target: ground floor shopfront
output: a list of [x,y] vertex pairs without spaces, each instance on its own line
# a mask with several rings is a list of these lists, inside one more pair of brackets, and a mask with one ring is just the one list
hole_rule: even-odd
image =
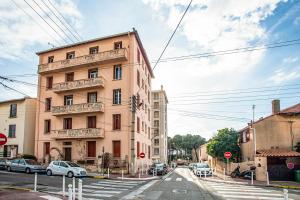
[[0,158],[3,157],[7,158],[11,158],[16,157],[19,153],[19,146],[17,145],[3,145],[5,146],[0,146]]

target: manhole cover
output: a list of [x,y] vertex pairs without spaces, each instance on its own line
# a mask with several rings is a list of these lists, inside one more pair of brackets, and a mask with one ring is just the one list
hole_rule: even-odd
[[172,191],[175,193],[183,194],[187,193],[187,190],[183,190],[175,189]]

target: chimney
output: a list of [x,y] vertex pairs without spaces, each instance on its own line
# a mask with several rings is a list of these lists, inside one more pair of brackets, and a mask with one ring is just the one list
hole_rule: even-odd
[[163,85],[161,85],[161,90],[163,90]]
[[278,99],[276,99],[272,101],[272,114],[276,114],[280,112],[280,100]]

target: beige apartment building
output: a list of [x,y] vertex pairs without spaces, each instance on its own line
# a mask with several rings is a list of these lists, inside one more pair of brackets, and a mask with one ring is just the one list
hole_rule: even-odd
[[16,99],[4,101],[0,102],[0,132],[6,135],[8,139],[6,144],[0,147],[0,157],[15,157],[20,154],[25,154],[34,155],[34,146],[35,126],[36,104],[36,99],[27,97],[26,98]]
[[168,101],[166,93],[162,85],[160,90],[153,90],[152,93],[152,127],[153,125],[152,134],[152,160],[155,162],[168,163],[168,153],[167,155],[168,150],[167,137],[168,137],[167,118],[167,107]]
[[[75,162],[99,166],[102,161],[104,152],[110,154],[112,168],[121,164],[136,170],[141,167],[141,163],[150,164],[151,160],[151,140],[150,136],[151,124],[150,118],[151,82],[153,72],[137,31],[132,31],[86,41],[38,52],[39,60],[38,72],[39,78],[36,132],[35,154],[42,162],[57,159],[71,160]],[[138,158],[141,151],[147,155],[144,159]],[[132,96],[136,96],[136,105],[132,106]],[[132,112],[132,107],[136,107],[136,111]]]

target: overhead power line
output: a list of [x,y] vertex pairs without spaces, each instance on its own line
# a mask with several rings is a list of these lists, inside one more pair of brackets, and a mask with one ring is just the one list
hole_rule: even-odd
[[47,22],[34,8],[25,0],[24,1],[38,16],[52,29],[66,44],[68,44],[68,42],[69,41],[65,40],[64,36],[63,36]]
[[21,94],[25,96],[30,96],[18,90],[6,85],[7,84],[5,84],[1,82],[0,83],[4,88],[5,88],[16,92]]
[[191,5],[193,0],[191,0],[183,14],[178,23],[176,27],[168,41],[159,57],[156,62],[152,70],[154,70],[162,57],[167,48],[176,32],[184,17],[189,9]]
[[47,5],[44,1],[44,0],[41,1],[48,9],[59,21],[68,31],[70,34],[71,32],[71,34],[76,40],[80,41],[80,37],[79,39],[78,36],[73,33],[69,28],[69,27],[65,25],[65,24],[56,14],[52,9],[53,8],[49,8],[51,7]]
[[48,11],[46,11],[34,0],[33,1],[40,9],[44,14],[46,14],[47,17],[58,27],[61,31],[70,41],[74,43],[74,40],[60,27],[51,17],[47,12]]
[[82,41],[83,39],[79,33],[77,32],[75,28],[72,28],[74,27],[70,25],[66,19],[61,13],[50,0],[47,0],[49,3],[56,11],[62,18],[65,22],[70,28],[70,30],[71,28]]
[[61,43],[55,38],[50,34],[49,35],[49,31],[48,33],[41,24],[36,21],[38,20],[36,20],[28,13],[20,6],[13,0],[12,1],[16,7],[26,14],[29,18],[30,16],[30,19],[38,25],[41,29],[42,30],[51,38],[59,45],[61,45]]

